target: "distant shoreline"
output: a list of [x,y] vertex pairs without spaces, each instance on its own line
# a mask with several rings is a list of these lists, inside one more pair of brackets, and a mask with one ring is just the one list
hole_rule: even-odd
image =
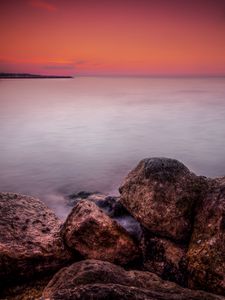
[[[81,77],[88,78],[134,78],[141,79],[145,78],[156,79],[225,79],[225,74],[223,75],[209,75],[211,74],[206,75],[202,74],[203,75],[186,75],[182,74],[178,75],[136,75],[122,74],[124,75],[118,74],[111,74],[113,75],[107,74],[76,74],[77,79],[78,78],[83,78]],[[4,72],[0,73],[0,79],[51,79],[70,78],[74,78],[74,76],[70,75],[43,75],[39,74],[19,73],[2,73]]]
[[0,73],[0,79],[52,79],[57,78],[55,79],[66,78],[73,78],[73,76],[57,75],[43,75],[35,74],[17,73]]

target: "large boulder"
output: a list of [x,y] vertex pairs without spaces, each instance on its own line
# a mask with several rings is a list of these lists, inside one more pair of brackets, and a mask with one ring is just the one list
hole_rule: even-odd
[[163,158],[151,158],[142,160],[135,169],[130,172],[120,188],[121,198],[121,202],[128,210],[143,226],[156,235],[174,240],[180,242],[187,242],[189,238],[192,228],[193,211],[197,201],[207,187],[206,181],[201,177],[199,177],[189,171],[187,167],[178,161],[173,159]]
[[175,282],[182,286],[187,286],[187,272],[186,253],[187,249],[185,246],[177,244],[167,239],[163,238],[157,237],[150,233],[146,229],[143,232],[143,237],[141,242],[143,254],[143,265],[145,270],[155,273],[163,279]]
[[86,200],[80,200],[75,206],[65,222],[62,230],[62,234],[67,245],[71,249],[77,250],[84,258],[90,258],[108,261],[123,265],[127,264],[136,260],[139,255],[139,250],[134,240],[125,229],[107,215],[93,202]]
[[220,179],[216,180],[211,183],[211,189],[199,205],[197,209],[197,214],[195,218],[194,229],[189,247],[188,254],[189,284],[190,288],[198,288],[203,289],[224,295],[225,295],[225,177]]
[[126,299],[133,300],[199,300],[225,300],[225,298],[200,291],[193,291],[186,289],[180,287],[174,283],[162,280],[156,275],[148,272],[136,271],[126,271],[120,267],[107,262],[95,260],[87,260],[85,261],[81,261],[59,271],[48,284],[43,293],[43,299],[66,300],[87,299],[100,300],[107,299],[122,300]]
[[60,235],[61,222],[50,209],[49,209],[38,199],[28,196],[12,193],[0,193],[0,283],[9,282],[25,277],[29,278],[39,273],[55,271],[60,268],[71,259],[71,254],[65,246]]

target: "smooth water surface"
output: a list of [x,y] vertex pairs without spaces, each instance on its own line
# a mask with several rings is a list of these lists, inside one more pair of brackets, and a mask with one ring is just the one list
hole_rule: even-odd
[[158,156],[172,157],[180,160],[199,175],[214,176],[225,175],[225,78],[215,78],[158,79],[150,78],[109,78],[82,77],[71,79],[16,79],[0,80],[0,190],[24,193],[40,197],[61,216],[65,216],[69,209],[66,205],[65,196],[72,192],[87,191],[98,191],[115,194],[123,178],[142,158]]

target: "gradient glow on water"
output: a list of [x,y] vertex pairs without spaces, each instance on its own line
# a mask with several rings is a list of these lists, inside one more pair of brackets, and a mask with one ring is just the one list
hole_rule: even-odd
[[142,158],[158,156],[164,156],[178,159],[185,163],[189,168],[198,174],[209,176],[218,176],[225,175],[225,79],[221,78],[183,79],[125,78],[107,78],[81,77],[73,79],[32,79],[0,80],[0,190],[24,193],[40,197],[61,216],[65,216],[69,209],[65,205],[64,195],[82,190],[91,191],[98,191],[115,194],[123,178]]

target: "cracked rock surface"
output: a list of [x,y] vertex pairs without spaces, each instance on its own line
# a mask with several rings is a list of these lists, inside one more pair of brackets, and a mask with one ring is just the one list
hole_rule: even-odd
[[54,271],[60,268],[71,259],[71,255],[65,246],[60,235],[61,222],[51,210],[43,203],[40,200],[33,197],[12,193],[0,193],[0,280],[1,284],[5,281],[26,277],[26,279],[35,274],[45,272]]

